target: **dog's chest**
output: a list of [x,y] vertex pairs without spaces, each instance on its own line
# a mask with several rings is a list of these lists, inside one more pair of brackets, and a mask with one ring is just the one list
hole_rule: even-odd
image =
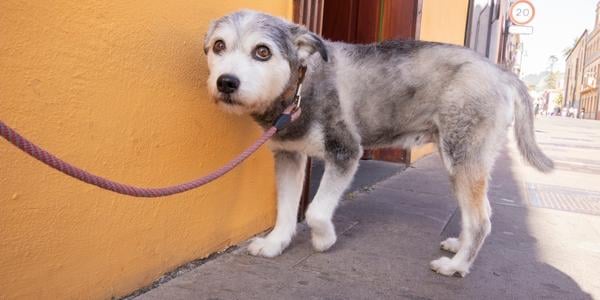
[[297,152],[305,154],[311,157],[323,158],[325,149],[324,144],[324,137],[323,132],[320,126],[313,126],[304,137],[298,139],[288,140],[278,141],[280,140],[271,140],[269,143],[270,148],[274,151],[282,151]]

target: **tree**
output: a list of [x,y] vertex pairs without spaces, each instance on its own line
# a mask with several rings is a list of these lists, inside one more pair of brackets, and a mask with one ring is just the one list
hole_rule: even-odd
[[545,89],[556,89],[557,85],[558,73],[556,72],[550,72],[546,77],[544,80],[545,84]]
[[554,65],[558,62],[558,58],[554,55],[551,55],[548,59],[548,64],[549,72],[544,81],[545,81],[545,89],[556,89],[557,87],[558,76],[558,72],[554,72]]
[[576,46],[579,41],[579,39],[580,38],[576,37],[573,42],[573,45],[571,46],[569,46],[563,49],[562,54],[564,58],[568,58],[567,57]]
[[557,61],[558,63],[558,59],[555,55],[551,55],[548,60],[549,62],[549,68],[551,73],[554,73],[554,66]]
[[563,99],[563,94],[561,93],[555,98],[554,102],[556,106],[561,107],[562,107],[564,98]]

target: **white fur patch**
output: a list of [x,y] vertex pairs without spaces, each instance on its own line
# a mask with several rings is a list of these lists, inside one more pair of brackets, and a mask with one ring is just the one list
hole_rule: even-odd
[[322,158],[324,157],[325,150],[324,145],[324,137],[322,129],[320,126],[314,125],[309,131],[307,135],[301,139],[289,141],[270,141],[269,146],[272,150],[277,151],[286,151],[297,152],[305,154],[311,157]]

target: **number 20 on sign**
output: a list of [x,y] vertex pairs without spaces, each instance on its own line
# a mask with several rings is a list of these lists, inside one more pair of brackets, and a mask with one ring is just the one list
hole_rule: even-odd
[[535,14],[535,9],[531,2],[526,0],[520,0],[513,3],[510,8],[510,17],[512,24],[523,25],[530,23],[533,18]]

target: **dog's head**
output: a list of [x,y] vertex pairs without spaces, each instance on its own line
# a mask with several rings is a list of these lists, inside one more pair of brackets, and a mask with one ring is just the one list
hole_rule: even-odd
[[265,110],[277,99],[294,84],[297,68],[307,60],[313,53],[318,53],[324,61],[327,61],[327,52],[323,41],[316,35],[303,27],[288,22],[282,19],[265,14],[249,11],[239,11],[216,20],[210,26],[206,34],[204,44],[204,51],[207,56],[210,73],[207,83],[209,92],[218,104],[227,111],[238,113],[260,113]]

